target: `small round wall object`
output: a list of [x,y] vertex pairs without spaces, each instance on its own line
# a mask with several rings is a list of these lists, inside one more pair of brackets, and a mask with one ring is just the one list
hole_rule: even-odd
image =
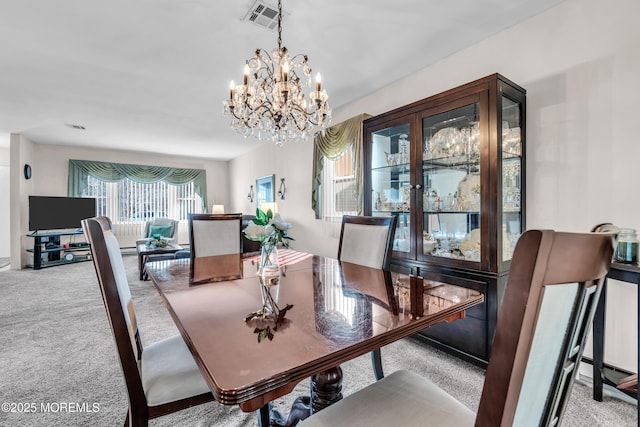
[[29,179],[31,178],[32,174],[32,169],[30,165],[29,164],[25,164],[23,170],[24,178],[28,180]]
[[67,261],[73,261],[74,257],[75,256],[71,253],[67,253],[66,255],[65,253],[64,259]]

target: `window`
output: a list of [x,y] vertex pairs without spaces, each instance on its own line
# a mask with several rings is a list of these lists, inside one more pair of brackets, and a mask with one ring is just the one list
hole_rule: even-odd
[[97,201],[97,215],[108,216],[114,222],[128,223],[133,222],[142,222],[159,217],[165,217],[186,221],[189,213],[202,213],[202,200],[195,192],[193,182],[177,185],[172,185],[162,181],[146,184],[133,181],[127,178],[117,182],[110,183],[88,175],[88,187],[82,193],[82,197],[95,197]]
[[365,114],[361,114],[345,121],[321,132],[316,132],[314,136],[311,206],[314,211],[316,219],[324,219],[326,223],[332,222],[346,214],[356,215],[362,211],[362,190],[363,180],[361,163],[362,159],[362,138],[363,120],[369,116]]
[[323,189],[322,196],[323,218],[328,221],[341,222],[343,215],[357,215],[357,206],[358,198],[357,189],[354,171],[353,154],[353,144],[337,159],[331,160],[325,157],[323,161],[324,168],[323,169],[322,185]]

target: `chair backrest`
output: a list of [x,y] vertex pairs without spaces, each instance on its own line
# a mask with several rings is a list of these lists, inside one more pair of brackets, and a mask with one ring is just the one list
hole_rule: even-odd
[[189,214],[189,231],[191,255],[190,276],[190,283],[195,284],[216,281],[229,280],[242,277],[242,214]]
[[122,257],[117,239],[113,233],[111,221],[106,217],[98,217],[82,220],[82,226],[86,240],[90,245],[91,252],[107,315],[115,341],[129,396],[130,405],[146,405],[146,400],[139,370],[138,365],[142,352],[142,346],[138,331],[133,304]]
[[558,425],[561,420],[577,370],[584,344],[605,276],[609,269],[613,252],[611,235],[602,233],[562,233],[549,230],[529,230],[521,236],[514,252],[503,302],[499,313],[497,327],[475,426]]
[[176,242],[178,237],[178,227],[179,223],[177,220],[166,218],[156,218],[146,222],[145,227],[143,233],[143,237],[146,238],[151,237],[151,227],[171,227],[169,231],[165,237],[169,238]]
[[389,269],[394,236],[397,222],[397,216],[383,217],[361,216],[354,216],[344,215],[343,219],[338,252],[338,260],[375,268]]

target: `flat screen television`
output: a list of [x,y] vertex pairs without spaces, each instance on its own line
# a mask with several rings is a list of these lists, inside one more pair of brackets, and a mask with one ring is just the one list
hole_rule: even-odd
[[71,229],[77,229],[81,228],[81,220],[96,216],[96,198],[90,198],[62,197],[40,196],[29,196],[29,231]]

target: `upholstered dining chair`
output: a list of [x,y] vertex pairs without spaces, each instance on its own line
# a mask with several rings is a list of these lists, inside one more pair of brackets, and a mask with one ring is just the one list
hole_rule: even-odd
[[[367,216],[354,216],[344,215],[342,221],[342,225],[339,243],[338,260],[369,267],[381,269],[388,271],[390,267],[393,243],[397,221],[397,216],[385,216],[381,217]],[[372,366],[376,380],[382,379],[384,375],[382,365],[381,350],[376,348],[371,354]]]
[[170,243],[178,243],[178,230],[179,222],[176,220],[168,218],[156,218],[146,222],[143,230],[142,237],[136,241],[136,245],[147,242],[147,240],[155,234],[160,234],[164,237],[167,238]]
[[189,221],[190,255],[191,260],[190,267],[190,284],[196,284],[217,281],[230,280],[242,277],[242,214],[189,214]]
[[350,263],[388,270],[390,266],[393,241],[398,217],[394,216],[375,217],[371,216],[355,216],[343,215],[338,254],[338,259]]
[[560,424],[580,360],[588,330],[604,279],[610,266],[613,250],[611,235],[602,233],[562,233],[549,230],[529,230],[520,237],[513,257],[481,397],[477,414],[422,376],[405,370],[397,371],[315,414],[301,424],[305,427],[330,426],[471,426],[555,426]]
[[211,392],[181,336],[176,335],[143,347],[137,326],[133,303],[118,242],[112,231],[111,221],[105,216],[82,220],[82,227],[91,251],[95,268],[110,326],[114,337],[128,394],[129,406],[124,426],[147,426],[149,420],[196,405],[213,400],[214,396]]

